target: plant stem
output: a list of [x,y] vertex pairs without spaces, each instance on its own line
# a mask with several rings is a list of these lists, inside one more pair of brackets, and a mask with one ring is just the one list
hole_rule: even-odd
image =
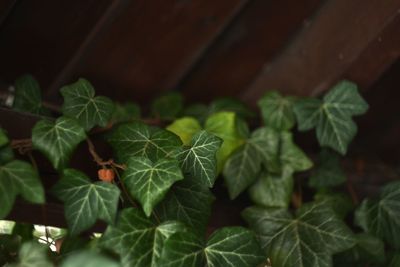
[[118,181],[121,186],[123,193],[124,191],[125,196],[134,208],[138,208],[137,204],[135,202],[130,196],[121,178],[117,169],[112,165],[111,166],[111,167],[115,173],[118,179]]
[[87,138],[86,140],[88,145],[88,149],[94,160],[98,165],[103,167],[108,166],[113,166],[120,169],[125,170],[126,168],[126,166],[122,164],[119,164],[115,163],[113,159],[110,159],[106,161],[103,161],[103,160],[98,154],[95,149],[95,147],[93,143],[90,138]]

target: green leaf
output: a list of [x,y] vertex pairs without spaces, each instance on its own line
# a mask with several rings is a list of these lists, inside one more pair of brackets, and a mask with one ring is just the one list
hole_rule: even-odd
[[309,99],[304,99],[296,102],[294,109],[299,126],[299,131],[304,131],[316,127],[317,138],[321,146],[326,146],[331,148],[343,155],[346,154],[348,146],[356,134],[357,130],[357,125],[352,121],[352,116],[361,115],[365,113],[368,109],[368,105],[358,92],[357,87],[354,83],[347,81],[341,81],[336,85],[324,96],[323,100]]
[[238,100],[233,98],[225,97],[224,98],[220,98],[213,101],[210,105],[208,111],[209,109],[209,114],[210,114],[223,111],[227,111],[236,113],[238,117],[245,118],[253,117],[255,116],[254,112],[249,109],[245,104]]
[[98,218],[110,224],[114,222],[117,210],[120,192],[118,187],[113,184],[101,181],[93,183],[90,180],[84,173],[73,169],[64,169],[63,176],[53,188],[52,193],[65,203],[65,215],[67,220],[69,231],[71,235],[76,235],[89,228],[95,223]]
[[385,258],[384,243],[379,239],[373,236],[363,233],[359,234],[355,235],[356,245],[351,249],[338,254],[334,256],[334,266],[349,267],[355,267],[376,266],[376,264],[381,264],[385,262]]
[[183,108],[183,100],[182,95],[176,92],[172,92],[161,96],[154,100],[151,106],[151,110],[154,116],[167,120],[172,120],[179,116],[179,115]]
[[113,132],[108,140],[117,155],[117,158],[122,162],[126,162],[131,156],[141,156],[148,157],[150,160],[155,161],[161,158],[169,157],[176,154],[177,150],[181,147],[182,143],[179,137],[171,132],[155,127],[148,126],[140,122],[133,122],[120,125]]
[[85,251],[81,252],[73,253],[62,262],[61,267],[76,267],[80,266],[85,267],[118,267],[121,265],[120,264],[100,254],[93,251]]
[[281,132],[280,155],[280,161],[284,169],[285,168],[292,168],[293,172],[297,172],[304,171],[310,169],[313,165],[312,161],[308,158],[304,152],[293,142],[293,138],[291,132]]
[[249,194],[252,201],[256,204],[266,207],[271,207],[288,208],[291,199],[294,183],[292,175],[292,171],[286,169],[280,174],[275,174],[264,172],[260,175],[256,183],[252,185],[249,189]]
[[269,209],[257,207],[252,207],[248,208],[243,212],[243,216],[255,231],[259,237],[262,246],[274,266],[285,267],[299,266],[316,267],[324,266],[328,267],[332,266],[332,255],[350,248],[355,244],[354,238],[350,229],[340,220],[339,220],[331,209],[323,205],[308,204],[310,205],[303,205],[298,211],[295,219],[286,209]]
[[396,253],[392,258],[388,267],[396,267],[400,266],[400,254],[398,253]]
[[121,211],[116,226],[109,226],[100,240],[100,246],[112,250],[120,255],[122,266],[127,267],[160,266],[164,266],[158,263],[165,241],[171,235],[179,231],[185,231],[185,227],[182,223],[175,221],[170,221],[159,224],[145,217],[143,213],[137,209],[129,208]]
[[114,104],[109,98],[102,96],[95,96],[95,91],[89,81],[81,78],[76,82],[63,87],[59,90],[64,98],[64,103],[62,108],[63,114],[77,119],[87,132],[96,125],[103,127],[105,127],[111,118],[114,110]]
[[112,116],[112,122],[116,123],[132,121],[132,120],[140,118],[140,108],[137,104],[129,102],[123,104],[117,103],[115,104],[115,108],[113,113]]
[[309,186],[314,188],[333,187],[341,184],[346,181],[346,176],[340,165],[340,159],[339,155],[330,150],[324,149],[320,154],[318,163],[316,168],[313,172],[309,180]]
[[400,241],[398,237],[400,234],[400,182],[396,181],[388,184],[382,190],[378,200],[365,199],[355,213],[355,222],[358,226],[362,227],[364,231],[383,239],[396,249],[400,249]]
[[195,134],[201,130],[201,126],[199,122],[194,118],[190,117],[184,117],[174,121],[173,123],[166,127],[166,129],[174,133],[179,136],[182,141],[184,145],[190,145],[190,143],[194,134]]
[[258,102],[258,106],[260,107],[263,119],[266,126],[271,127],[277,130],[290,130],[294,126],[295,122],[295,116],[293,112],[293,106],[295,98],[291,97],[283,97],[280,93],[275,91],[272,91],[265,94]]
[[174,183],[184,178],[181,170],[178,161],[173,159],[161,159],[154,163],[150,160],[144,157],[131,157],[128,161],[127,168],[124,172],[122,178],[131,195],[140,202],[146,215],[150,216],[154,208],[163,198],[172,185]]
[[0,147],[2,147],[9,143],[9,140],[5,132],[1,127],[0,130]]
[[18,78],[15,82],[15,90],[13,108],[14,109],[19,111],[32,113],[36,114],[40,114],[42,109],[41,89],[38,83],[33,76],[29,75],[25,75]]
[[338,217],[344,219],[347,215],[349,212],[353,211],[354,207],[354,206],[350,197],[342,193],[331,192],[327,191],[329,192],[319,192],[314,196],[314,200],[318,203],[331,207]]
[[48,247],[44,245],[31,241],[33,242],[24,243],[21,248],[19,252],[19,257],[18,262],[13,264],[7,265],[9,267],[52,267],[54,266],[49,260],[47,256],[48,252]]
[[43,153],[57,170],[62,170],[67,165],[73,151],[80,142],[86,139],[86,135],[84,129],[73,119],[65,117],[60,117],[54,122],[47,120],[42,120],[36,123],[32,131],[32,139],[33,147]]
[[191,227],[201,234],[205,233],[208,222],[211,212],[211,205],[214,200],[214,198],[207,186],[201,184],[197,182],[193,178],[185,177],[184,181],[176,182],[168,193],[163,201],[156,207],[156,213],[162,221],[171,220],[177,220],[182,222]]
[[187,106],[184,110],[182,115],[195,118],[202,124],[203,124],[205,120],[206,120],[210,113],[209,107],[203,104],[195,104]]
[[18,160],[14,160],[4,165],[0,166],[0,201],[1,205],[0,214],[0,218],[4,218],[9,213],[12,208],[17,195],[21,195],[26,200],[30,202],[40,204],[45,202],[44,190],[36,170],[32,166],[32,165],[26,162]]
[[217,175],[217,163],[216,154],[218,150],[221,146],[222,140],[216,136],[207,132],[203,130],[194,135],[191,142],[191,146],[183,149],[177,156],[180,161],[183,172],[191,175],[191,176],[202,184],[211,187],[213,186]]
[[205,123],[205,128],[208,132],[212,133],[221,138],[222,138],[223,142],[221,147],[218,151],[217,156],[217,174],[223,169],[225,162],[234,150],[244,143],[243,139],[240,135],[237,130],[236,123],[236,117],[235,113],[231,112],[218,112],[208,117]]
[[265,127],[256,129],[252,134],[251,137],[248,141],[257,151],[261,158],[261,162],[268,171],[273,172],[280,172],[281,170],[279,159],[280,134],[276,131],[271,128]]
[[13,149],[9,146],[5,146],[1,148],[0,149],[0,165],[7,163],[14,159],[14,154]]
[[176,267],[191,266],[195,267],[212,266],[251,267],[258,266],[265,258],[253,233],[242,227],[225,227],[214,232],[210,237],[207,243],[203,241],[194,234],[190,232],[180,232],[173,235],[168,238],[165,243],[160,260],[160,266],[171,267]]

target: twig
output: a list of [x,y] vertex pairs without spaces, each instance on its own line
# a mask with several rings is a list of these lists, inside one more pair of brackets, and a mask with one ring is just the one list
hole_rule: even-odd
[[349,193],[352,199],[352,201],[354,205],[358,205],[359,203],[359,199],[357,193],[356,193],[350,180],[348,179],[346,184],[347,188],[347,190]]
[[121,178],[117,169],[112,165],[111,166],[111,167],[115,173],[118,179],[118,181],[121,186],[122,190],[125,195],[125,196],[134,208],[138,208],[137,204],[135,202],[130,196],[130,195],[127,190]]
[[112,167],[113,166],[120,169],[125,170],[126,168],[126,166],[122,164],[119,164],[115,163],[113,159],[110,159],[106,161],[103,161],[103,160],[97,153],[95,149],[95,147],[93,143],[89,138],[86,139],[88,145],[88,149],[94,160],[98,165],[103,167],[110,166]]

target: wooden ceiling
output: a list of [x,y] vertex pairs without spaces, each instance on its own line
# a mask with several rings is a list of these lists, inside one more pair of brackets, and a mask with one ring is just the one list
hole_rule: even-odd
[[362,89],[369,89],[398,58],[400,53],[400,0],[241,0],[85,0],[79,1],[57,0],[1,0],[0,5],[0,80],[10,83],[21,74],[30,73],[37,77],[44,90],[46,100],[56,102],[61,100],[58,91],[61,86],[82,77],[90,79],[98,92],[121,101],[135,101],[145,105],[155,96],[169,90],[180,90],[190,102],[207,101],[216,96],[236,96],[253,105],[266,90],[275,89],[298,95],[315,95],[321,92],[339,79],[348,78],[358,83]]

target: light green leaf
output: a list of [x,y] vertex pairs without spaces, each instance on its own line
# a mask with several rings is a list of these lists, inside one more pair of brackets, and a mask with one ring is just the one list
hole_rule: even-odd
[[261,110],[263,119],[266,126],[271,127],[277,130],[290,130],[294,126],[295,122],[295,116],[293,112],[293,105],[296,98],[290,97],[283,97],[280,93],[275,91],[272,91],[267,93],[258,101],[258,105]]
[[310,205],[303,205],[297,212],[296,218],[292,218],[292,215],[286,209],[269,209],[257,207],[252,207],[248,208],[243,212],[243,216],[255,231],[259,237],[262,246],[274,266],[285,267],[301,266],[314,267],[332,267],[332,255],[350,248],[355,244],[354,238],[350,229],[340,220],[339,220],[331,209],[323,205],[308,204]]
[[194,134],[195,134],[201,130],[201,126],[199,122],[194,118],[190,117],[184,117],[174,121],[173,123],[166,127],[166,129],[174,133],[179,136],[182,141],[184,145],[190,145],[190,143]]
[[63,176],[53,188],[52,193],[65,203],[65,214],[69,228],[68,228],[71,235],[76,235],[89,228],[95,223],[97,219],[101,219],[109,224],[113,224],[116,214],[120,192],[118,187],[113,184],[101,181],[93,183],[90,180],[84,173],[73,169],[64,169]]
[[122,162],[126,162],[131,156],[141,156],[148,157],[150,160],[155,161],[161,158],[170,157],[176,154],[182,144],[180,138],[171,132],[155,127],[148,126],[140,122],[133,122],[120,125],[113,132],[108,140],[117,155],[117,158]]
[[304,171],[310,169],[313,165],[312,161],[308,158],[304,152],[293,142],[293,138],[291,132],[281,132],[280,155],[280,161],[283,168],[292,168],[293,172],[297,172]]
[[9,143],[9,140],[5,132],[1,127],[0,130],[0,147],[2,147]]
[[183,172],[189,174],[200,183],[209,187],[213,187],[217,174],[217,163],[216,154],[221,145],[222,141],[220,138],[203,130],[194,135],[191,142],[191,146],[183,149],[177,156],[180,161]]
[[222,138],[223,142],[221,147],[218,151],[217,156],[217,173],[221,172],[225,163],[228,158],[234,150],[244,143],[243,139],[240,135],[237,130],[236,123],[236,117],[235,113],[231,112],[218,112],[208,117],[205,123],[205,128],[208,132],[212,133],[221,138]]
[[36,114],[40,114],[42,107],[41,89],[38,83],[33,76],[29,75],[25,75],[18,78],[15,82],[15,90],[13,108],[14,109],[19,111],[32,113]]
[[313,171],[308,183],[310,187],[318,188],[329,187],[333,187],[341,184],[346,181],[346,176],[340,165],[340,159],[339,155],[330,150],[324,149],[320,154],[319,161],[315,170]]
[[112,119],[111,119],[113,123],[127,122],[136,119],[140,118],[140,108],[137,104],[129,102],[127,103],[122,104],[118,103],[115,103],[115,107],[114,111],[112,115]]
[[40,204],[45,202],[44,189],[36,170],[32,166],[32,165],[26,162],[18,160],[13,160],[4,165],[0,166],[0,201],[1,205],[0,214],[0,218],[4,218],[9,213],[12,208],[17,195],[21,195],[26,200],[30,202]]
[[93,251],[84,251],[82,252],[72,253],[62,262],[61,267],[80,267],[78,266],[85,267],[120,267],[120,264],[100,254]]
[[185,227],[182,223],[175,221],[168,221],[161,224],[155,222],[146,217],[142,212],[136,209],[130,208],[121,211],[116,226],[109,226],[100,240],[100,246],[112,250],[120,255],[121,261],[123,267],[139,267],[148,266],[155,267],[164,265],[158,263],[165,241],[171,235],[179,231],[185,231]]
[[62,108],[63,114],[77,119],[87,132],[96,125],[103,127],[105,127],[111,118],[114,110],[114,104],[109,98],[102,96],[95,96],[95,91],[89,81],[81,78],[76,82],[63,87],[59,90],[64,98],[64,103]]
[[294,109],[299,126],[299,130],[304,131],[316,127],[317,138],[321,146],[326,146],[331,148],[343,155],[346,154],[348,146],[356,134],[357,130],[357,125],[352,121],[352,116],[364,114],[368,109],[368,105],[358,92],[357,87],[354,83],[347,81],[341,81],[332,88],[324,97],[322,101],[307,98],[296,102]]
[[55,266],[49,261],[47,254],[48,254],[48,247],[44,245],[31,241],[33,242],[24,243],[21,248],[19,252],[19,258],[17,263],[6,265],[9,267],[51,267]]
[[249,194],[252,201],[256,204],[266,207],[271,207],[288,208],[291,199],[293,188],[294,183],[291,170],[286,169],[280,174],[274,174],[266,172],[261,173],[256,183],[252,185],[249,189]]
[[160,260],[160,266],[171,267],[183,267],[187,266],[200,267],[206,266],[213,267],[221,266],[242,267],[254,267],[261,263],[265,258],[253,233],[242,227],[225,227],[214,232],[206,243],[190,232],[180,232],[173,235],[166,240]]
[[47,120],[42,120],[36,123],[32,131],[32,139],[33,147],[43,153],[50,161],[57,170],[62,170],[67,165],[73,151],[80,142],[86,139],[86,135],[84,129],[73,119],[65,117],[60,117],[54,122]]
[[182,222],[191,227],[201,234],[204,235],[211,212],[211,205],[214,200],[214,198],[207,186],[200,184],[192,178],[185,177],[185,179],[173,185],[171,189],[167,194],[165,198],[156,208],[156,213],[162,221],[171,220],[177,220]]
[[364,231],[383,239],[396,249],[400,249],[400,239],[398,238],[400,235],[400,182],[396,181],[384,186],[378,200],[365,199],[355,213],[355,222],[358,226],[362,227]]
[[179,116],[179,115],[183,108],[183,99],[181,94],[177,92],[171,92],[162,96],[161,96],[154,100],[151,106],[151,110],[153,115],[162,119],[168,120],[172,120]]
[[131,157],[128,161],[127,168],[124,172],[122,178],[131,195],[140,202],[146,215],[150,216],[154,208],[163,198],[172,185],[174,183],[184,178],[181,170],[178,161],[173,159],[161,159],[154,163],[150,160],[144,157]]

